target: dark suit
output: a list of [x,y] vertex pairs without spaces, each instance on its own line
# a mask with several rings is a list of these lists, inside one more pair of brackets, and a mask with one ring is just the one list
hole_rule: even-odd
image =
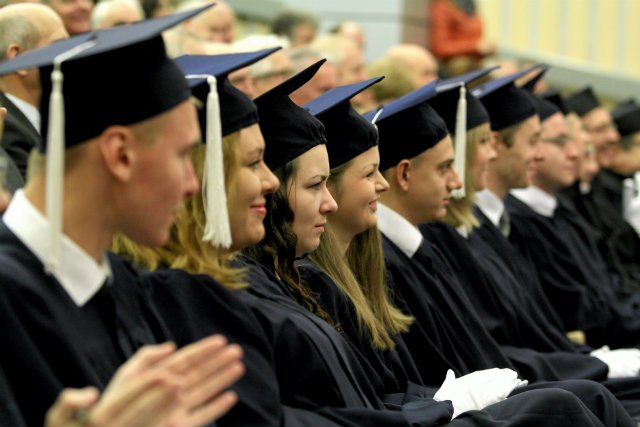
[[7,109],[8,113],[4,123],[4,133],[1,144],[4,149],[14,162],[24,180],[25,180],[29,154],[31,150],[39,145],[41,140],[41,136],[24,114],[4,93],[0,92],[0,104]]
[[16,166],[13,161],[2,147],[0,145],[0,158],[6,158],[8,161],[8,165],[5,182],[0,183],[0,185],[4,186],[10,193],[14,193],[18,189],[24,187],[24,180]]

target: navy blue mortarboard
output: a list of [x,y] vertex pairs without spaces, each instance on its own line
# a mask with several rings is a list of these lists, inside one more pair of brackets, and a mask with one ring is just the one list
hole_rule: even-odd
[[640,131],[640,106],[628,104],[618,109],[616,113],[612,115],[620,136],[623,137],[633,134]]
[[203,204],[205,213],[205,226],[203,240],[209,242],[213,245],[228,248],[232,242],[226,197],[223,158],[222,138],[226,136],[258,122],[257,107],[247,96],[229,82],[228,77],[229,73],[254,63],[280,48],[273,48],[254,52],[217,55],[185,55],[175,60],[185,75],[193,93],[202,103],[198,110],[200,126],[206,145],[202,181]]
[[565,115],[570,112],[567,107],[564,99],[559,90],[555,88],[550,88],[539,94],[540,98],[544,99],[549,102],[553,104]]
[[[47,271],[56,271],[59,261],[60,241],[62,233],[62,214],[64,159],[64,149],[98,136],[108,127],[114,125],[131,125],[159,115],[170,110],[189,98],[190,92],[182,74],[174,62],[167,57],[161,32],[207,9],[210,5],[195,10],[82,35],[45,47],[27,52],[12,60],[0,64],[0,76],[20,70],[39,67],[41,87],[40,111],[42,119],[41,134],[47,154],[46,177],[47,186],[45,208],[51,231],[49,250],[45,264]],[[65,121],[74,125],[65,127]]]
[[365,118],[377,125],[379,134],[380,170],[383,171],[396,165],[403,159],[410,159],[433,147],[448,134],[446,125],[443,120],[427,102],[436,95],[436,87],[438,82],[434,81],[414,91],[383,106],[379,109],[365,114]]
[[326,142],[330,165],[332,169],[345,163],[374,146],[378,145],[378,134],[376,128],[353,108],[349,102],[351,98],[384,78],[385,77],[377,77],[362,82],[333,88],[303,106],[322,122],[325,128]]
[[591,87],[585,87],[565,99],[565,102],[569,110],[574,112],[582,117],[594,109],[601,106]]
[[324,127],[321,122],[305,109],[297,105],[290,99],[289,95],[309,81],[317,72],[320,67],[327,60],[323,59],[315,63],[254,100],[260,116],[260,127],[264,137],[266,146],[265,155],[265,162],[273,170],[278,168],[293,160],[317,145],[326,143],[324,132]]
[[540,80],[544,75],[548,69],[546,67],[527,82],[523,84],[522,88],[526,90],[530,95],[536,106],[541,123],[553,115],[558,113],[562,113],[558,107],[554,104],[533,93],[535,86]]
[[[175,60],[185,75],[194,96],[205,104],[210,90],[206,76],[212,76],[216,78],[217,90],[221,112],[222,135],[225,136],[258,122],[257,107],[246,95],[232,85],[228,79],[229,74],[254,63],[280,49],[280,47],[275,47],[254,52],[213,55],[184,55]],[[206,108],[200,108],[199,115],[201,129],[204,136],[206,129]]]
[[491,81],[477,88],[472,90],[473,94],[480,99],[489,114],[492,129],[498,131],[520,123],[525,120],[537,114],[537,110],[535,104],[526,91],[516,86],[515,81],[529,73],[534,69],[542,66],[542,64],[538,64],[519,72],[500,78]]
[[[61,63],[61,70],[64,74],[63,92],[64,98],[64,115],[67,122],[75,124],[65,128],[65,146],[70,147],[96,136],[109,126],[114,124],[127,125],[139,122],[167,111],[188,98],[190,94],[182,74],[173,61],[167,57],[161,32],[205,10],[208,6],[195,10],[77,36],[42,48],[26,52],[15,59],[0,64],[0,76],[18,70],[39,67],[42,90],[40,109],[42,117],[41,132],[45,145],[47,140],[49,103],[52,90],[51,73],[53,65],[61,55],[68,53],[72,56]],[[77,55],[69,52],[74,46],[79,48]]]
[[[458,107],[460,85],[463,84],[467,85],[487,75],[499,67],[496,66],[480,70],[476,70],[458,77],[454,77],[446,80],[440,81],[437,85],[437,96],[429,100],[429,103],[444,120],[450,133],[455,134],[456,127],[457,105]],[[488,113],[482,104],[470,91],[466,91],[466,130],[474,128],[484,123],[489,123],[489,118]]]

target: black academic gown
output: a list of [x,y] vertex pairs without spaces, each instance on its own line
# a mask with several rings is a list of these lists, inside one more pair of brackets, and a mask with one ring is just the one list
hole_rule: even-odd
[[589,225],[592,236],[610,272],[616,276],[620,283],[621,288],[633,293],[640,288],[640,238],[634,228],[624,219],[622,209],[622,181],[627,178],[609,170],[601,170],[591,183],[591,191],[586,194],[580,193],[578,183],[561,191],[559,195],[573,207]]
[[274,369],[274,362],[272,350],[265,338],[261,325],[248,307],[233,293],[229,291],[209,276],[205,275],[193,275],[180,270],[170,269],[162,269],[155,272],[142,275],[142,280],[151,309],[169,338],[181,346],[214,334],[222,334],[231,342],[241,345],[243,352],[244,376],[231,387],[238,395],[238,403],[223,417],[215,424],[219,426],[297,426],[336,425],[318,413],[285,406],[280,403],[280,392]]
[[[333,328],[300,306],[282,283],[266,269],[257,265],[251,261],[247,261],[251,286],[245,292],[247,300],[263,323],[269,339],[274,342],[276,364],[283,365],[277,368],[283,394],[289,399],[313,405],[318,405],[299,395],[287,393],[287,386],[281,382],[293,383],[299,389],[315,378],[314,387],[324,390],[323,396],[316,396],[322,400],[330,399],[329,390],[335,390],[335,399],[345,401],[350,400],[342,415],[357,416],[359,425],[366,426],[398,425],[406,422],[399,418],[400,411],[382,411],[381,402],[371,392],[376,387],[365,383],[374,373],[368,372],[362,377],[365,367],[352,364],[353,357],[349,355],[351,347],[345,344]],[[442,424],[471,426],[558,425],[602,425],[592,417],[594,412],[609,425],[629,426],[634,425],[621,417],[615,423],[617,409],[611,410],[615,405],[607,395],[594,394],[586,415],[584,406],[576,410],[567,408],[567,399],[571,401],[570,406],[575,404],[575,395],[555,390],[535,390],[488,407],[481,411],[471,411],[448,423],[443,413],[444,407],[430,399],[412,397],[416,400],[403,402],[401,410],[402,417],[412,420],[411,425],[438,425]],[[327,383],[326,377],[335,376]]]
[[[395,344],[393,349],[385,351],[375,348],[372,343],[372,339],[368,331],[362,329],[358,323],[355,307],[348,298],[322,269],[307,259],[296,262],[304,282],[313,293],[318,303],[329,315],[335,323],[335,327],[369,363],[384,381],[385,388],[384,393],[404,392],[408,383],[419,384],[424,384],[417,367],[403,340],[400,335],[393,337]],[[438,389],[433,388],[433,394]]]
[[474,232],[466,240],[451,226],[441,223],[435,223],[419,227],[424,235],[440,249],[457,273],[461,273],[460,280],[478,312],[483,323],[521,374],[531,382],[542,381],[560,381],[570,379],[583,379],[601,382],[619,398],[627,410],[634,416],[640,416],[640,378],[631,378],[607,380],[608,368],[606,364],[584,352],[556,331],[553,326],[545,323],[531,303],[540,299],[531,296],[529,291],[522,286],[490,245]]
[[[486,369],[493,367],[507,367],[517,371],[518,369],[492,338],[482,324],[472,304],[457,279],[451,273],[451,267],[437,249],[430,243],[424,240],[416,253],[412,258],[407,257],[400,249],[383,234],[383,248],[386,265],[391,277],[390,285],[392,292],[401,303],[405,305],[427,333],[430,339],[436,337],[446,355],[459,373],[466,374],[473,370]],[[542,381],[514,390],[513,395],[534,389],[562,388],[575,394],[591,409],[597,411],[604,408],[599,405],[605,401],[607,409],[601,416],[607,425],[633,425],[633,421],[618,400],[602,385],[592,381],[578,379],[562,381]],[[518,363],[529,369],[540,372],[553,371],[547,360],[533,357],[529,350],[513,349],[512,358],[517,355],[521,359]],[[425,341],[416,335],[407,337],[407,344],[410,350],[424,347]],[[469,370],[475,363],[476,367]]]
[[3,92],[0,92],[0,106],[7,108],[7,116],[4,121],[4,129],[2,137],[1,144],[16,165],[23,180],[26,179],[26,173],[28,164],[28,160],[31,150],[37,147],[41,140],[41,136],[24,114]]
[[512,196],[508,196],[505,201],[512,221],[510,241],[515,245],[522,255],[536,265],[544,291],[557,313],[561,316],[566,330],[585,330],[589,344],[595,347],[606,344],[616,347],[634,346],[640,344],[640,295],[633,293],[629,294],[621,288],[615,277],[609,273],[588,229],[579,215],[575,212],[560,199],[553,218],[548,218],[538,214],[525,204]]
[[0,352],[0,365],[23,423],[29,426],[42,426],[45,414],[64,387],[84,387],[90,385],[103,389],[119,366],[140,346],[157,342],[152,329],[141,313],[139,287],[129,285],[135,283],[136,273],[117,257],[110,254],[109,259],[113,274],[113,283],[100,291],[82,307],[77,306],[54,277],[46,274],[42,264],[2,222],[0,228],[0,337],[3,346]]

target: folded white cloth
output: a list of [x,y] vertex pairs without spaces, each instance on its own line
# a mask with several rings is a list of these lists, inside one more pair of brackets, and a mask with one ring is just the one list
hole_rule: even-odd
[[591,355],[599,359],[606,364],[609,368],[608,378],[625,378],[637,376],[640,372],[640,349],[620,349],[612,350],[607,346],[603,346],[602,348],[592,351]]
[[516,372],[510,369],[503,369],[493,368],[480,371],[476,371],[461,377],[457,378],[452,370],[448,370],[446,377],[441,387],[434,395],[434,399],[438,401],[451,400],[454,409],[453,418],[466,411],[482,409],[489,405],[502,401],[516,388],[529,384],[526,380],[519,380]]

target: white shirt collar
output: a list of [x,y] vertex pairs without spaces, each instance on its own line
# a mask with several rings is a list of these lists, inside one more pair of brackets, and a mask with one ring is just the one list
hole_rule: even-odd
[[16,106],[25,116],[29,121],[38,133],[40,132],[41,116],[39,110],[33,105],[15,96],[5,92],[5,94]]
[[589,182],[581,182],[583,181],[579,182],[579,191],[581,195],[588,195],[591,191],[591,183]]
[[404,254],[410,258],[416,253],[423,239],[422,235],[418,229],[398,213],[382,204],[378,202],[378,209],[377,213],[379,230],[401,250]]
[[512,190],[511,194],[526,204],[537,213],[546,217],[553,217],[554,212],[558,204],[556,197],[547,193],[539,188],[534,186],[531,186],[525,189]]
[[497,227],[499,226],[499,222],[505,208],[503,200],[490,190],[486,189],[476,193],[476,199],[475,201],[477,206],[488,219]]
[[[62,235],[60,265],[54,276],[77,305],[82,306],[89,301],[112,275],[110,265],[106,256],[98,263],[67,236]],[[33,206],[25,196],[23,190],[17,190],[3,217],[4,223],[44,265],[47,254],[49,227],[47,219]]]

